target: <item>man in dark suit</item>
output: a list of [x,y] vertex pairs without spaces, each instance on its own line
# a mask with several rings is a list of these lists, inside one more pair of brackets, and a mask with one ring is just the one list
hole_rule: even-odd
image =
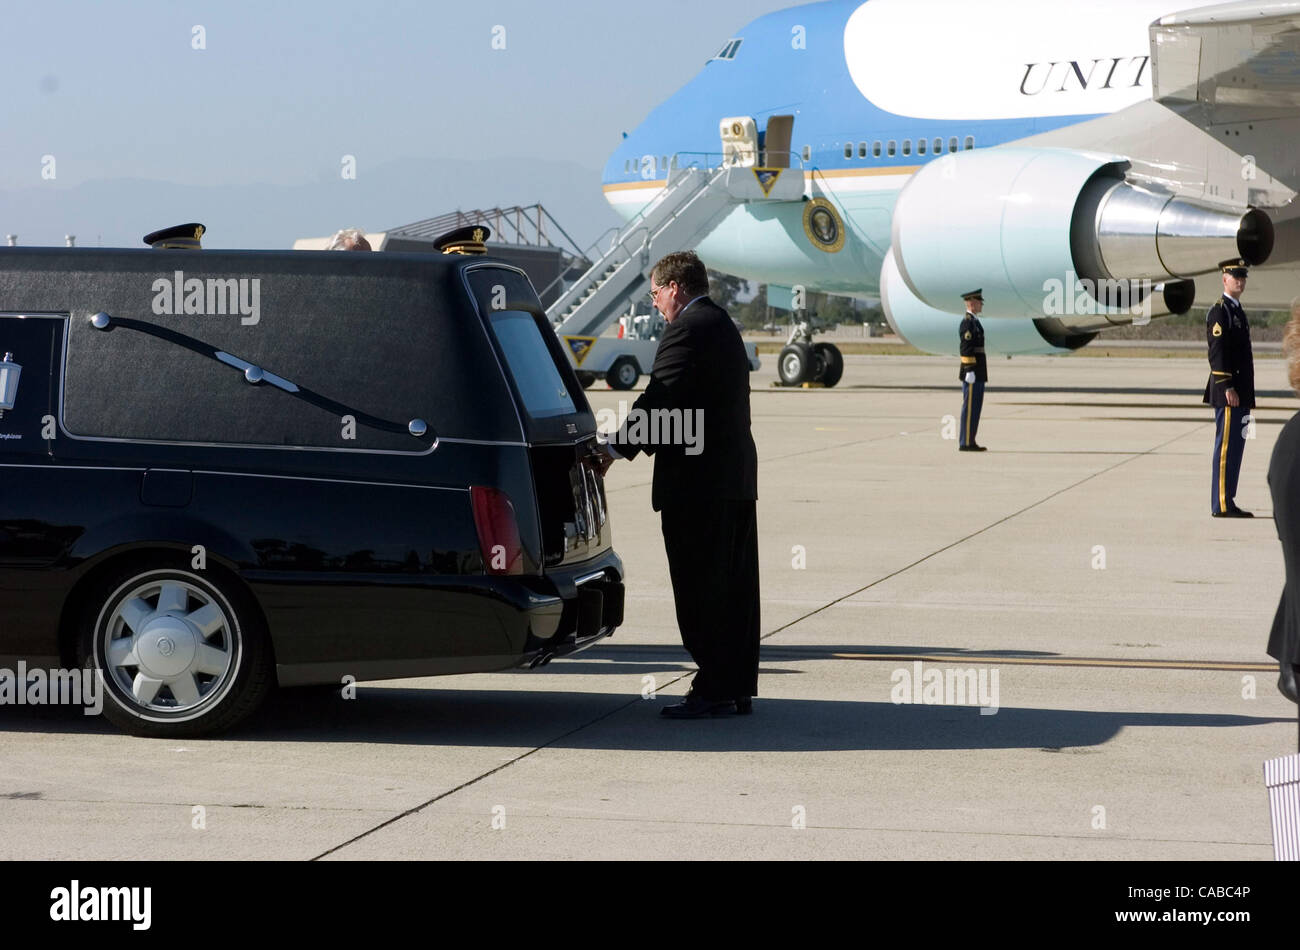
[[656,352],[650,380],[605,451],[612,458],[634,458],[640,451],[655,456],[651,506],[660,513],[681,638],[699,669],[686,700],[661,711],[670,718],[699,718],[730,713],[749,714],[757,687],[760,627],[758,557],[756,527],[757,457],[750,427],[748,358],[741,337],[726,311],[709,300],[706,267],[692,251],[667,254],[652,270],[650,297],[668,324]]
[[1248,272],[1244,261],[1231,261],[1222,268],[1223,296],[1207,311],[1206,326],[1210,375],[1202,401],[1215,409],[1216,433],[1212,466],[1212,517],[1246,518],[1254,515],[1237,507],[1234,500],[1239,476],[1249,410],[1255,406],[1253,358],[1248,321],[1239,300],[1245,288]]
[[983,303],[982,288],[961,295],[966,304],[966,313],[959,326],[959,348],[960,360],[959,377],[963,384],[963,399],[959,451],[986,451],[985,447],[978,445],[975,438],[979,423],[987,374],[987,368],[983,328],[978,319]]

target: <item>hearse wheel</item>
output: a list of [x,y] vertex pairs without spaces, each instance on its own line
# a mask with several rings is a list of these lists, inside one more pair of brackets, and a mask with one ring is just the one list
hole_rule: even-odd
[[577,371],[576,376],[581,386],[585,389],[590,388],[597,378],[594,373],[583,371]]
[[248,593],[213,569],[198,572],[159,561],[116,572],[95,589],[85,606],[80,633],[81,662],[103,672],[103,712],[110,721],[127,732],[148,737],[189,737],[226,730],[252,713],[273,687],[273,665],[269,639]]
[[803,343],[798,342],[787,345],[781,352],[778,361],[778,373],[783,386],[799,386],[804,382],[813,378],[814,363],[811,347]]
[[617,390],[630,390],[639,379],[640,373],[635,361],[629,357],[623,357],[616,360],[606,373],[606,379],[611,388]]

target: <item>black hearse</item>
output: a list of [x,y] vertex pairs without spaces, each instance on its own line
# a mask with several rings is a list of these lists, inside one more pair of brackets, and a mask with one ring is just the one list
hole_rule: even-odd
[[105,714],[122,729],[148,736],[190,736],[225,729],[254,711],[270,688],[532,666],[590,645],[623,621],[622,563],[612,549],[601,476],[589,461],[595,441],[595,418],[524,272],[484,257],[375,253],[0,248],[0,666],[96,667],[103,672]]

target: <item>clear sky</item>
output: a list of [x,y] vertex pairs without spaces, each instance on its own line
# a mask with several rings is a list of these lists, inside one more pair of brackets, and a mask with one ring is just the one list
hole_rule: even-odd
[[[4,88],[0,98],[0,193],[30,187],[65,188],[100,179],[134,178],[190,185],[301,184],[338,176],[342,155],[355,155],[359,175],[386,162],[414,158],[542,158],[574,161],[598,170],[626,131],[694,75],[737,29],[760,15],[795,4],[793,0],[661,0],[654,2],[495,0],[369,0],[219,0],[3,0],[0,49]],[[55,180],[41,179],[46,155],[55,156]],[[204,49],[195,49],[194,26],[202,26]]]

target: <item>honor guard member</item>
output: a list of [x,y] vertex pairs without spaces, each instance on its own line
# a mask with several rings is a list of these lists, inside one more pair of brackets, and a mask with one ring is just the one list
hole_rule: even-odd
[[1253,359],[1249,325],[1239,299],[1245,288],[1248,271],[1245,260],[1225,262],[1222,269],[1223,297],[1207,311],[1206,326],[1210,372],[1203,402],[1214,407],[1216,430],[1212,468],[1212,487],[1211,508],[1213,517],[1253,517],[1252,513],[1239,509],[1234,502],[1250,411],[1255,405]]
[[435,239],[434,244],[437,249],[445,254],[483,255],[487,253],[486,242],[491,236],[490,228],[482,223],[456,229]]
[[984,390],[987,379],[987,369],[983,329],[978,319],[983,303],[982,288],[962,295],[966,305],[966,313],[959,326],[960,360],[959,376],[963,384],[963,399],[959,451],[986,451],[985,447],[978,445],[975,440],[981,414]]
[[201,249],[201,240],[206,228],[200,223],[187,223],[152,232],[144,236],[143,241],[155,249],[186,249],[197,250]]

